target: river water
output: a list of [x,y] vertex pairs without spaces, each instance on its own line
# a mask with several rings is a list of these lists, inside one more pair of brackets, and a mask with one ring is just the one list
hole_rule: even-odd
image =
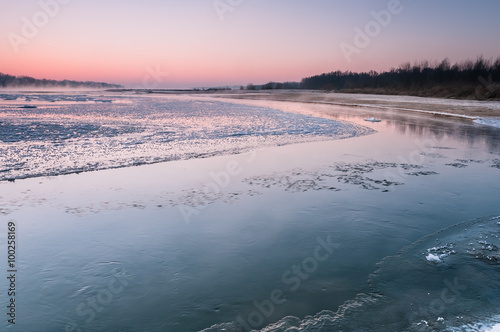
[[[378,112],[328,106],[272,103],[247,106],[202,99],[121,96],[87,97],[80,95],[53,102],[36,97],[16,102],[38,105],[36,109],[21,109],[7,99],[2,118],[4,148],[25,163],[13,169],[10,157],[1,161],[5,175],[0,185],[1,246],[6,249],[7,222],[17,225],[16,325],[0,322],[7,331],[284,331],[482,331],[499,322],[499,257],[500,129],[463,120],[391,111]],[[27,151],[40,144],[52,151],[34,162]],[[92,150],[99,155],[87,169],[81,165]],[[362,121],[373,114],[382,119],[379,124]],[[130,157],[139,156],[140,166],[131,168]],[[153,140],[154,147],[126,149],[130,145],[148,145]],[[176,132],[178,145],[171,146],[170,132]],[[133,110],[154,107],[155,111],[138,114]],[[66,154],[73,164],[56,162]],[[3,294],[8,288],[6,277],[0,284]],[[1,305],[6,309],[8,297],[2,296]],[[169,148],[177,150],[170,159]]]

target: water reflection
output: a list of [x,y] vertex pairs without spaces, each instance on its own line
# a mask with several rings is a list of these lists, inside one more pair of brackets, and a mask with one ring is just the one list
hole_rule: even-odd
[[[421,138],[441,140],[447,136],[462,142],[468,146],[484,146],[485,151],[495,154],[500,154],[500,129],[497,128],[473,123],[472,119],[463,119],[442,115],[420,114],[416,112],[397,110],[382,110],[359,107],[344,107],[336,105],[318,105],[312,104],[304,106],[289,106],[304,112],[309,112],[313,114],[339,120],[350,121],[360,124],[367,125],[377,130],[384,126],[406,136]],[[372,125],[362,119],[373,116],[382,119],[382,123]]]
[[459,119],[450,120],[440,117],[434,119],[427,116],[409,117],[405,117],[398,115],[392,115],[386,121],[388,126],[393,128],[402,134],[411,134],[409,135],[429,138],[433,138],[440,140],[447,136],[472,146],[479,146],[484,145],[489,152],[498,154],[500,151],[500,129],[481,125],[477,125],[468,120],[457,120]]

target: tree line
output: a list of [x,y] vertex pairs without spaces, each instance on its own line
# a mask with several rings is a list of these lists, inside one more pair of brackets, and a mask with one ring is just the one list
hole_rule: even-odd
[[373,71],[366,72],[336,71],[304,78],[298,83],[276,83],[272,82],[259,86],[248,85],[246,89],[283,89],[292,88],[347,92],[395,94],[407,94],[421,96],[433,96],[478,99],[500,99],[500,57],[493,61],[480,56],[475,61],[467,60],[453,64],[446,58],[440,62],[420,61],[413,64],[407,62],[388,71],[379,72]]
[[60,81],[56,80],[40,79],[36,79],[32,77],[24,76],[14,76],[0,73],[0,88],[20,88],[24,87],[35,88],[88,88],[92,89],[115,88],[121,88],[121,85],[96,82],[89,81],[83,82],[79,81],[65,80]]

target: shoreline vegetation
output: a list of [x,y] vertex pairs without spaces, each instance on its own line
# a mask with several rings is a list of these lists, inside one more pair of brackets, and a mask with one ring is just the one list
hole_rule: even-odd
[[493,61],[480,56],[475,61],[467,60],[453,64],[446,58],[440,62],[419,61],[412,64],[408,62],[404,63],[397,68],[382,72],[373,71],[358,73],[337,71],[304,78],[300,83],[301,88],[308,89],[316,89],[346,93],[357,93],[395,95],[402,95],[474,100],[500,100],[500,57]]
[[85,88],[94,89],[103,89],[122,88],[122,86],[117,84],[112,84],[101,82],[64,80],[38,79],[27,76],[16,76],[0,73],[0,88],[8,89],[25,88],[61,88],[72,89],[70,88],[79,89]]

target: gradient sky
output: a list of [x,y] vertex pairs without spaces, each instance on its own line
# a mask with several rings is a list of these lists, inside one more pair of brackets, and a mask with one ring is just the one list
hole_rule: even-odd
[[[448,57],[452,62],[475,58],[481,54],[488,58],[500,57],[500,1],[430,0],[400,0],[401,13],[391,15],[390,22],[373,33],[368,46],[359,48],[349,62],[341,51],[341,42],[354,46],[355,27],[365,30],[366,24],[374,20],[370,12],[388,9],[389,0],[356,1],[324,0],[122,0],[1,0],[0,5],[0,72],[15,75],[25,75],[40,78],[100,81],[122,84],[128,87],[178,88],[229,85],[261,84],[270,81],[298,81],[304,77],[336,70],[366,71],[371,70],[387,70],[406,61],[439,60]],[[222,19],[213,3],[224,4],[232,9],[222,13]],[[25,28],[29,24],[39,24],[38,32]],[[52,4],[44,10],[41,3]]]

